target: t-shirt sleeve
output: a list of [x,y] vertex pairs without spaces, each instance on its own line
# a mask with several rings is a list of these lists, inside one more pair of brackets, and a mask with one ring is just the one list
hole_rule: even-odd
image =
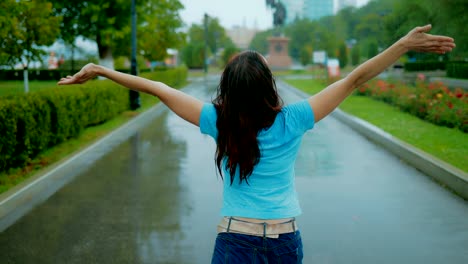
[[201,111],[199,125],[201,133],[209,135],[215,139],[216,139],[218,134],[216,124],[217,117],[217,113],[215,108],[213,104],[207,103],[206,102],[203,106]]
[[285,113],[286,115],[286,121],[288,126],[291,131],[298,133],[304,133],[308,130],[312,129],[314,125],[314,114],[313,110],[308,101],[306,99],[286,106],[287,110]]

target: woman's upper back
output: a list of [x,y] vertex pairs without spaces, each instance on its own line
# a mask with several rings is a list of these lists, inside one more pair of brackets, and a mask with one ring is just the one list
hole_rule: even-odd
[[[291,217],[299,215],[301,211],[297,199],[294,183],[294,164],[303,134],[314,126],[313,112],[308,101],[304,100],[284,107],[277,115],[273,124],[269,127],[260,131],[257,136],[261,157],[247,181],[240,182],[238,170],[231,185],[229,170],[224,169],[226,160],[223,161],[224,191],[223,207],[221,214],[225,216],[234,216],[265,219],[274,219]],[[214,104],[205,104],[200,117],[200,129],[202,133],[212,136],[216,142],[218,135],[218,130],[216,126],[217,114]]]

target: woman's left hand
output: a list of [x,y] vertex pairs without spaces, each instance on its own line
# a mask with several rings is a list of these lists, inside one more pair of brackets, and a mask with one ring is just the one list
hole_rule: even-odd
[[400,40],[403,41],[403,45],[409,50],[420,52],[429,52],[441,54],[445,54],[446,52],[450,52],[455,46],[454,39],[446,36],[435,35],[427,34],[427,33],[432,27],[431,25],[427,25],[422,27],[417,27],[410,31],[406,36]]

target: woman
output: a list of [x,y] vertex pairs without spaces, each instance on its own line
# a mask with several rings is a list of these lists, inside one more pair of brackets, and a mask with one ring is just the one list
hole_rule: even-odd
[[222,74],[216,97],[212,103],[205,103],[181,91],[173,89],[164,84],[121,73],[93,64],[87,64],[78,74],[60,79],[59,84],[72,84],[83,83],[97,76],[103,76],[131,89],[155,95],[174,112],[187,121],[200,127],[201,132],[212,136],[217,142],[215,158],[217,168],[224,181],[223,207],[221,213],[223,217],[219,225],[212,263],[263,263],[302,263],[302,243],[295,217],[301,213],[294,185],[294,163],[303,134],[331,112],[349,95],[358,87],[380,73],[408,51],[432,52],[441,54],[451,51],[455,46],[452,38],[427,34],[432,26],[428,25],[423,27],[417,27],[380,54],[359,66],[343,79],[332,84],[314,96],[290,105],[284,106],[277,92],[274,79],[265,59],[258,52],[249,51],[243,52],[231,59]]

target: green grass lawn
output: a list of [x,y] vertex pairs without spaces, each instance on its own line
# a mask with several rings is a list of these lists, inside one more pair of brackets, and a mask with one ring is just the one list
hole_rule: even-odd
[[[353,95],[347,98],[340,106],[341,110],[365,120],[371,123],[396,137],[466,172],[468,171],[468,136],[459,130],[435,125],[420,119],[383,102],[374,100],[368,97],[358,96]],[[310,94],[314,94],[321,90],[326,86],[323,82],[316,80],[299,80],[285,79],[286,82]]]

